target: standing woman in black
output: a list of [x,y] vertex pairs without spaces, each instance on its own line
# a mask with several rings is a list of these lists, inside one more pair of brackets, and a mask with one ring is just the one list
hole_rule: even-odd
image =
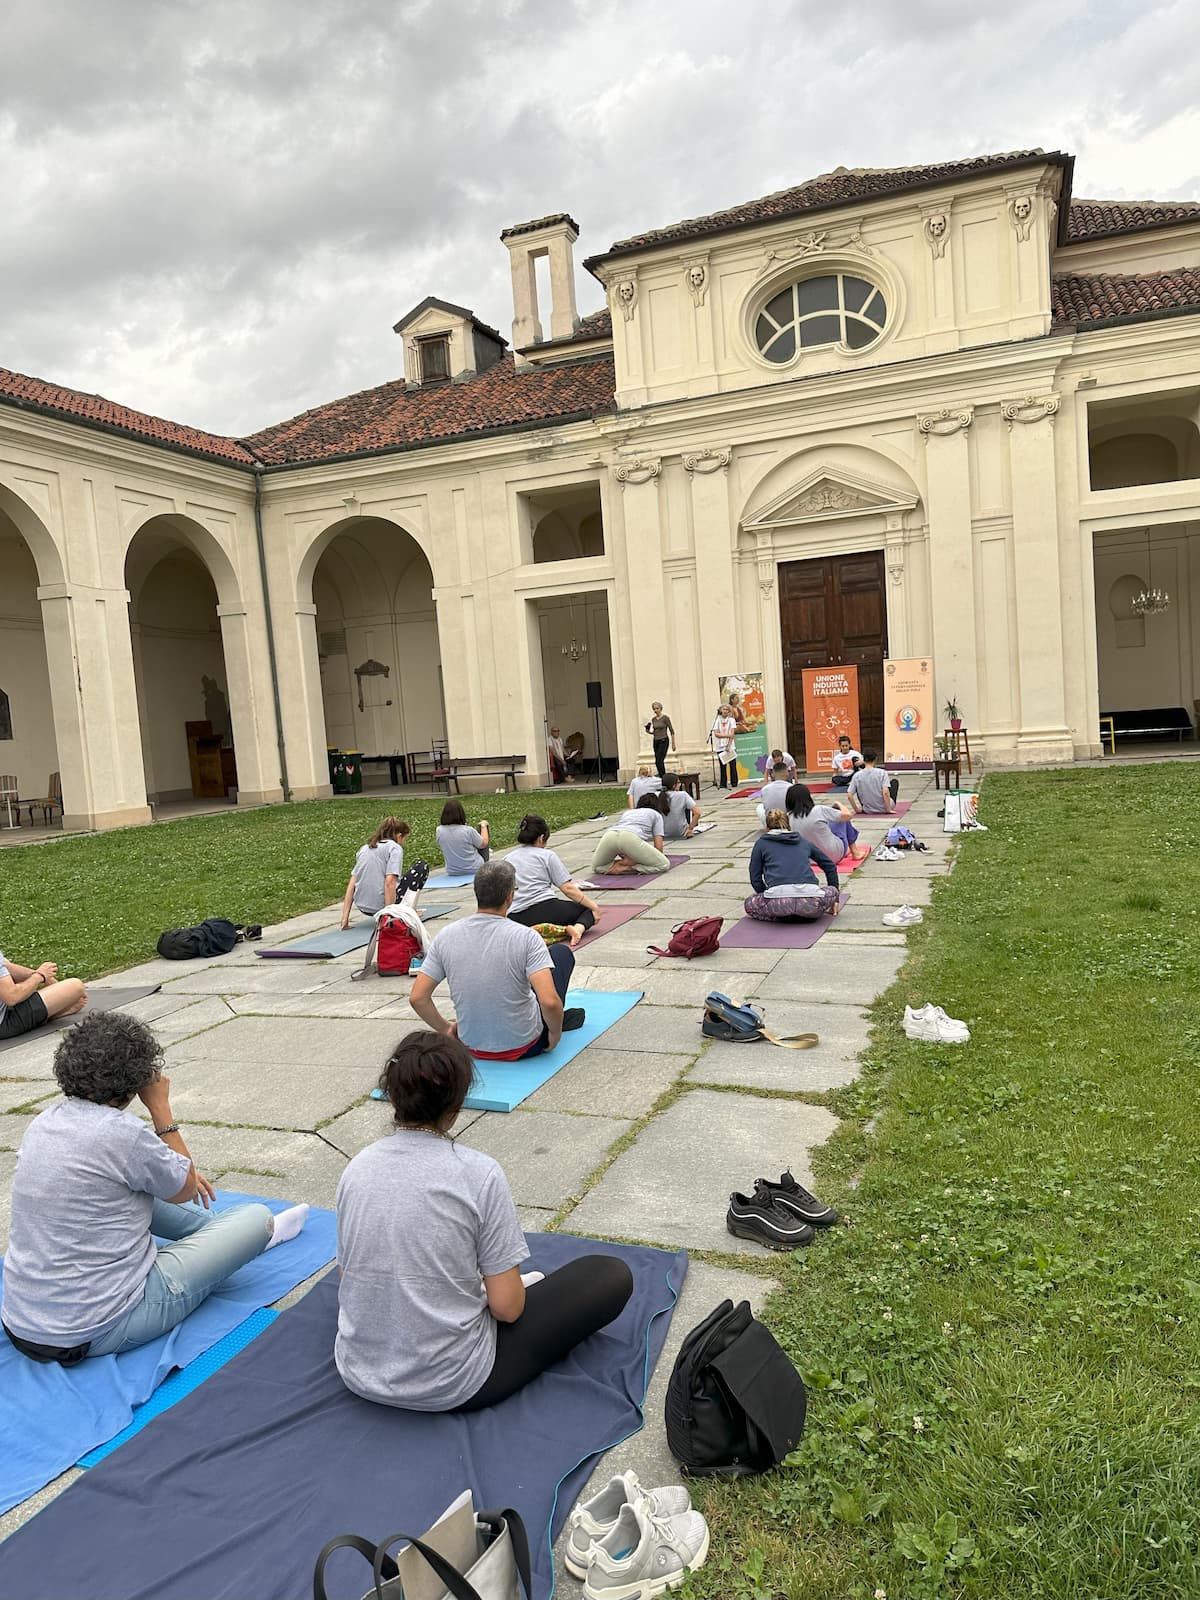
[[652,707],[652,717],[646,725],[646,731],[650,733],[652,739],[654,759],[660,781],[665,782],[666,776],[665,759],[669,748],[673,753],[676,749],[675,731],[670,717],[664,713],[662,702],[653,702]]

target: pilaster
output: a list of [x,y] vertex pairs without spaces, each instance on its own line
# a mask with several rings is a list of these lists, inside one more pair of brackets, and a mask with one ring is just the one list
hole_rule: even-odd
[[952,697],[962,706],[968,724],[979,716],[977,639],[974,594],[974,575],[968,435],[974,412],[967,406],[919,416],[918,429],[925,443],[930,585],[933,628],[933,653],[939,706]]
[[737,625],[737,593],[733,557],[734,542],[729,505],[728,470],[731,458],[730,448],[710,449],[683,455],[683,465],[691,481],[702,684],[702,703],[716,705],[720,675],[745,670],[761,670],[762,663],[740,660]]

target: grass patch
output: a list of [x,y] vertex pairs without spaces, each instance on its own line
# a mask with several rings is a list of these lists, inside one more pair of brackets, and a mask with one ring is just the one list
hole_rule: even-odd
[[[58,963],[61,976],[95,977],[154,957],[158,935],[167,928],[194,924],[209,916],[223,916],[235,922],[267,924],[319,908],[343,896],[356,851],[389,812],[405,817],[413,830],[405,852],[407,864],[421,858],[441,866],[434,833],[444,800],[390,795],[381,798],[341,799],[236,811],[4,849],[1,867],[4,884],[3,949],[29,966],[50,958]],[[623,805],[623,790],[579,787],[529,794],[468,796],[465,801],[470,819],[488,817],[497,847],[513,844],[520,818],[531,809],[545,816],[553,830]]]
[[[851,1225],[777,1265],[785,1280],[766,1316],[810,1384],[809,1426],[800,1447],[777,1474],[737,1484],[697,1484],[695,1494],[713,1525],[713,1555],[687,1591],[696,1596],[925,1600],[1171,1600],[1200,1593],[1200,1275],[1195,1244],[1200,1213],[1200,1027],[1195,1014],[1200,971],[1200,825],[1191,764],[988,777],[985,800],[989,833],[965,842],[952,877],[936,885],[932,912],[910,938],[911,959],[878,1007],[863,1080],[838,1095],[844,1128],[817,1156],[821,1187],[850,1214]],[[904,1002],[932,999],[971,1023],[973,1042],[956,1048],[908,1043],[898,1025]]]

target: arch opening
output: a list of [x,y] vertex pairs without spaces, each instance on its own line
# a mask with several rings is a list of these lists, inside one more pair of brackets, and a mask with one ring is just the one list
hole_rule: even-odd
[[[61,574],[61,565],[46,530],[31,543],[27,535],[37,520],[25,506],[5,491],[0,494],[0,570],[5,577],[0,589],[0,687],[4,690],[0,707],[0,775],[14,780],[18,798],[49,796],[53,790],[51,779],[60,766],[39,585]],[[9,822],[8,806],[0,803],[0,826]],[[43,567],[40,571],[33,544],[41,547]],[[47,551],[57,572],[46,573]],[[31,820],[42,821],[43,812],[30,812]]]

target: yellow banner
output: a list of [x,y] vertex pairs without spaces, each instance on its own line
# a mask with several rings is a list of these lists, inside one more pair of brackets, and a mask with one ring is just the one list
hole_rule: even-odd
[[904,660],[885,660],[883,713],[884,731],[884,765],[891,763],[927,763],[932,761],[935,735],[933,663],[929,657]]

